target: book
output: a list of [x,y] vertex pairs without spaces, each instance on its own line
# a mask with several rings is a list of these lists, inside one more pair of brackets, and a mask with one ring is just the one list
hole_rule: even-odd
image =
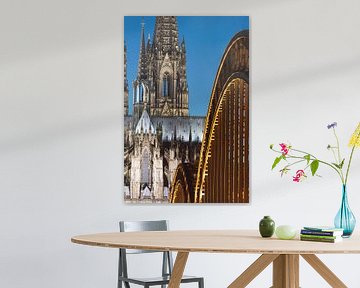
[[341,228],[337,228],[329,226],[306,226],[301,230],[301,234],[317,235],[332,236],[339,236],[343,234],[343,229]]
[[308,235],[301,234],[299,235],[303,238],[321,239],[327,239],[331,240],[332,238],[332,240],[340,238],[342,239],[342,237],[340,236],[331,236],[315,235]]
[[314,230],[302,229],[300,232],[300,233],[304,235],[308,235],[331,236],[339,236],[343,235],[343,230],[331,231],[326,231]]
[[342,241],[342,237],[335,237],[334,239],[322,238],[306,237],[300,236],[300,240],[303,241],[308,241],[319,242],[330,243],[334,243],[341,242]]
[[343,228],[337,228],[330,226],[304,226],[303,229],[317,231],[343,231]]

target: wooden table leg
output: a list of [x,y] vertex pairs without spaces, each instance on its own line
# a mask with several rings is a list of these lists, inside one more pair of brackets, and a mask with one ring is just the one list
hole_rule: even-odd
[[331,287],[338,288],[347,288],[347,286],[329,269],[316,255],[312,254],[302,254],[301,256],[316,270]]
[[228,288],[244,288],[271,263],[280,255],[277,254],[263,254],[244,271],[239,277],[228,286]]
[[281,254],[278,258],[274,260],[273,265],[273,288],[299,288],[299,255],[287,254]]
[[173,269],[168,287],[169,288],[179,288],[188,257],[189,253],[190,252],[178,252],[176,258]]

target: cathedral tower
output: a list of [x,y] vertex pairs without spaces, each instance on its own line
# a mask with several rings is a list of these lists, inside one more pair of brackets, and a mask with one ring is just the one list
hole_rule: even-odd
[[186,57],[185,44],[184,40],[179,46],[179,36],[176,16],[160,16],[156,18],[152,47],[152,72],[151,74],[153,86],[151,92],[151,114],[161,116],[188,116],[188,88],[186,76]]
[[148,80],[149,68],[149,63],[148,63],[145,43],[144,28],[145,24],[142,22],[140,42],[140,50],[138,64],[137,77],[133,83],[133,108],[134,112],[133,115],[135,120],[138,120],[142,114],[143,110],[146,109],[149,102],[149,84]]
[[[144,20],[141,25],[139,52],[137,66],[137,73],[133,82],[133,113],[124,118],[125,123],[124,152],[124,190],[126,202],[167,202],[174,177],[178,167],[182,163],[193,163],[197,160],[200,151],[204,124],[204,117],[199,116],[193,117],[189,116],[188,97],[188,88],[186,70],[186,52],[184,39],[179,42],[178,19],[174,16],[155,17],[154,33],[146,38]],[[125,113],[128,107],[125,101]],[[125,66],[126,64],[126,49],[125,51]],[[127,87],[127,82],[123,85]],[[124,72],[126,76],[126,67]]]
[[133,84],[134,92],[134,115],[135,119],[139,119],[144,109],[148,110],[150,116],[189,116],[188,103],[188,88],[186,72],[186,52],[184,39],[179,45],[179,36],[176,16],[158,16],[156,19],[152,43],[149,37],[145,45],[144,27],[144,23],[142,23],[140,42],[140,48],[137,77]]
[[127,52],[126,43],[124,43],[124,115],[127,116],[128,116],[129,109],[128,102],[129,93],[128,88],[127,71]]

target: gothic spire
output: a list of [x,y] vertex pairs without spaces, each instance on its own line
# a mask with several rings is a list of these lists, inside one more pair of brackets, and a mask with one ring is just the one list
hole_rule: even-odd
[[126,42],[124,42],[124,78],[124,114],[127,115],[128,115],[128,96],[129,92],[128,88],[127,71],[127,51]]
[[140,53],[144,53],[145,51],[145,38],[144,34],[145,34],[144,30],[145,22],[144,24],[144,19],[142,19],[141,28],[141,40],[140,49]]
[[124,42],[124,88],[127,92],[128,91],[128,87],[127,72],[127,49],[126,42]]
[[149,33],[148,36],[146,49],[148,51],[146,52],[147,54],[151,53],[151,38]]
[[138,64],[138,78],[141,79],[146,79],[146,69],[147,67],[145,43],[144,28],[145,25],[144,20],[142,20],[141,27],[140,47],[139,59]]
[[185,44],[185,40],[184,36],[183,36],[181,44],[181,48],[182,52],[186,53],[184,52],[186,52]]

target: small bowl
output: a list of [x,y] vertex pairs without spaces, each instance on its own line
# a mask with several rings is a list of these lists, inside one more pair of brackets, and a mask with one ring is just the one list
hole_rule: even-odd
[[292,226],[288,225],[281,225],[276,228],[275,233],[278,238],[284,240],[288,240],[292,239],[296,236],[297,232],[297,229]]

